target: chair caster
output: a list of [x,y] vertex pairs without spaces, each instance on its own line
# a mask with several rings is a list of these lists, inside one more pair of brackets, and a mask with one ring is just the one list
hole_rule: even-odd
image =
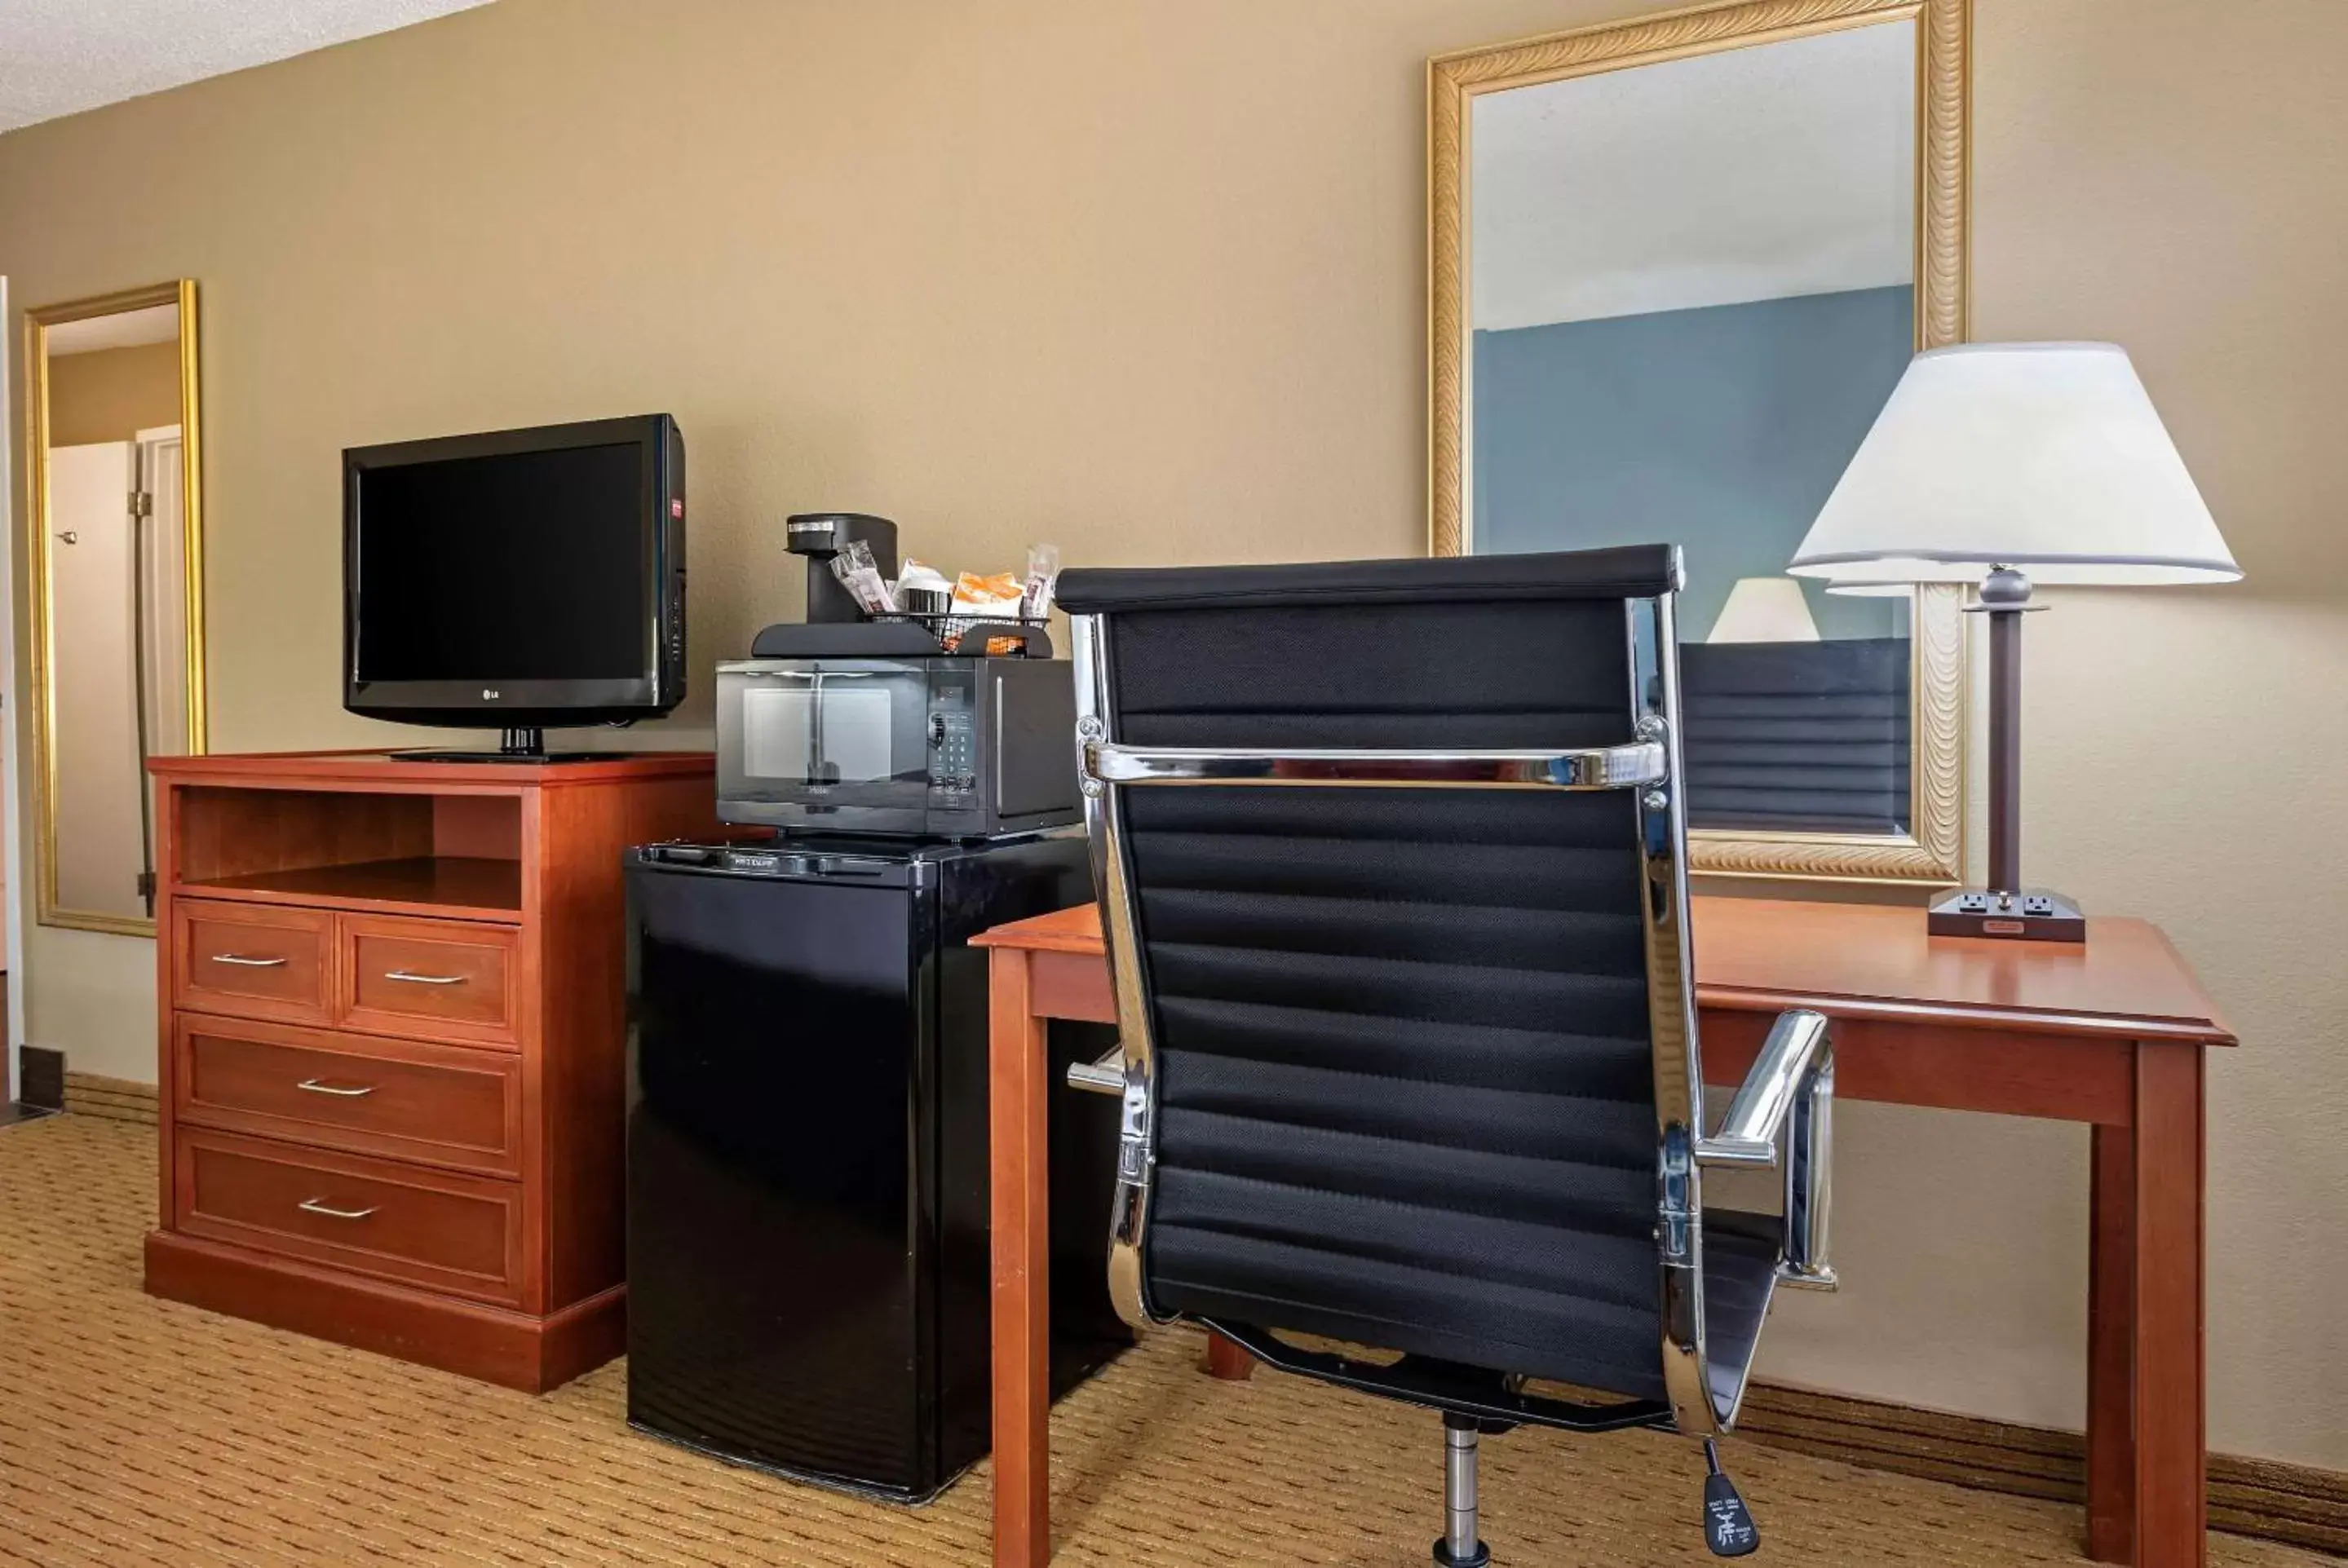
[[1437,1539],[1433,1547],[1433,1560],[1443,1568],[1489,1568],[1492,1560],[1488,1546],[1478,1539],[1472,1555],[1465,1557],[1456,1556],[1447,1539]]
[[1721,1466],[1715,1443],[1708,1440],[1704,1442],[1707,1473],[1704,1489],[1704,1519],[1707,1546],[1713,1556],[1739,1557],[1756,1553],[1761,1543],[1756,1526],[1740,1494]]

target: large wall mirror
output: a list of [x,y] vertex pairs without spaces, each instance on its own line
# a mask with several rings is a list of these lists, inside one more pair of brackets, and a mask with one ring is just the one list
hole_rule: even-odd
[[1513,553],[1665,540],[1684,546],[1688,581],[1680,601],[1684,739],[1694,868],[1715,874],[1948,882],[1962,872],[1963,635],[1959,591],[1941,586],[1842,594],[1786,576],[1785,567],[1915,351],[1964,336],[1966,0],[1747,0],[1437,58],[1430,66],[1430,547],[1437,553]]
[[32,578],[37,917],[46,924],[136,935],[152,935],[157,874],[154,795],[144,765],[149,756],[200,753],[205,746],[198,366],[194,283],[184,281],[26,312],[29,506],[24,511]]

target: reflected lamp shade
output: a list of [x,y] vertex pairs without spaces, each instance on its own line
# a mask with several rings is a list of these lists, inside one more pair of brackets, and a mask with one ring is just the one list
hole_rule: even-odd
[[1913,359],[1797,551],[1788,572],[1845,583],[1979,582],[1997,567],[2013,567],[2039,584],[2145,585],[2231,581],[2242,576],[2124,349],[2090,342],[1965,344],[1924,352]]
[[1735,582],[1706,640],[1707,643],[1817,642],[1821,637],[1805,600],[1803,586],[1790,578],[1742,578]]

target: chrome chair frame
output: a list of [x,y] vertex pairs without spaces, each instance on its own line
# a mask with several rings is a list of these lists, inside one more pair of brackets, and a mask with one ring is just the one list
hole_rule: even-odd
[[[1154,1046],[1120,791],[1133,787],[1403,787],[1459,789],[1633,790],[1643,874],[1643,916],[1657,1124],[1657,1243],[1662,1357],[1671,1425],[1689,1437],[1712,1438],[1733,1429],[1750,1371],[1750,1357],[1726,1386],[1715,1386],[1704,1331],[1702,1173],[1704,1167],[1784,1168],[1785,1206],[1776,1283],[1830,1290],[1837,1284],[1828,1258],[1834,1061],[1827,1018],[1801,1009],[1781,1014],[1717,1132],[1707,1134],[1689,939],[1686,834],[1673,594],[1625,601],[1635,740],[1624,745],[1557,752],[1515,750],[1492,752],[1139,748],[1119,743],[1112,731],[1111,654],[1101,616],[1073,618],[1080,781],[1120,1032],[1117,1053],[1069,1070],[1070,1085],[1122,1098],[1118,1174],[1111,1220],[1110,1292],[1119,1317],[1138,1329],[1174,1320],[1149,1302],[1142,1264],[1155,1157]],[[1352,1364],[1241,1331],[1232,1336],[1261,1358],[1344,1383]],[[1582,1419],[1553,1421],[1588,1428],[1659,1422],[1663,1410],[1638,1404],[1581,1409]],[[1502,1419],[1525,1413],[1513,1389],[1479,1413]]]

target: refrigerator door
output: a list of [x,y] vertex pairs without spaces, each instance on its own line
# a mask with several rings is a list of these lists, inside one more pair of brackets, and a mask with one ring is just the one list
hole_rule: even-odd
[[938,1487],[933,1412],[918,1370],[930,1359],[919,1238],[923,1014],[932,1003],[921,956],[934,947],[934,897],[919,876],[744,876],[642,863],[630,866],[629,1418],[633,1425],[736,1460],[893,1496],[922,1496]]

